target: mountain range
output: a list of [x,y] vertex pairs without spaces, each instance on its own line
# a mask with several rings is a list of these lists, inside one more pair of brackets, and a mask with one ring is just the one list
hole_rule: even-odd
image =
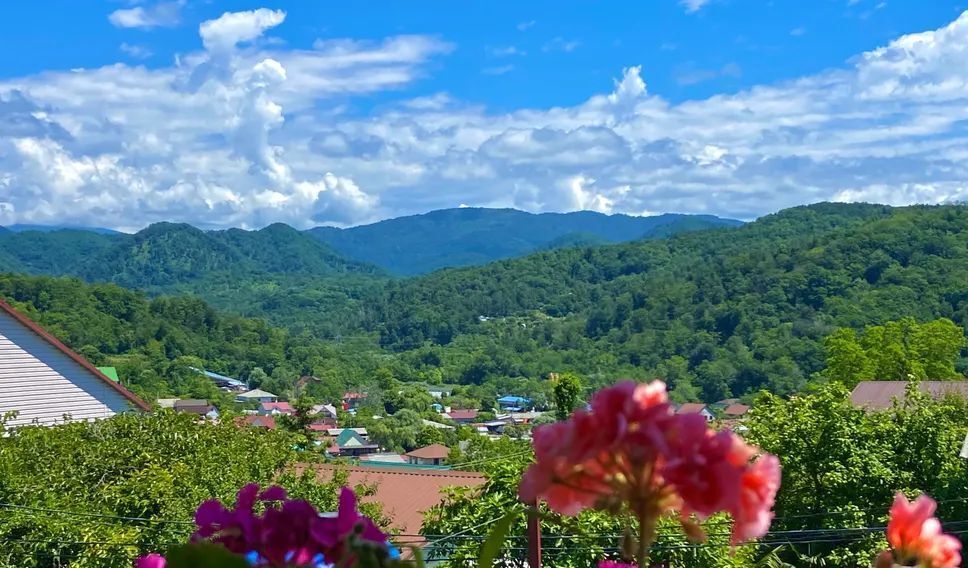
[[475,265],[546,249],[664,237],[682,232],[740,225],[739,221],[707,216],[668,215],[641,217],[583,212],[560,214],[534,214],[508,209],[463,208],[444,210],[346,229],[319,227],[302,232],[279,222],[254,232],[237,229],[206,231],[181,223],[156,223],[134,234],[125,234],[102,229],[83,229],[16,225],[0,233],[0,271],[79,276],[90,281],[109,281],[131,287],[163,287],[188,283],[217,275],[279,274],[320,277],[359,274],[376,276],[420,274],[447,267]]
[[320,226],[307,232],[349,257],[377,265],[396,275],[413,275],[431,272],[441,268],[478,265],[548,249],[622,242],[663,237],[682,232],[715,228],[739,226],[743,222],[706,215],[689,215],[669,214],[641,217],[618,214],[610,215],[588,211],[534,214],[512,209],[457,208],[386,220],[372,224],[345,229]]

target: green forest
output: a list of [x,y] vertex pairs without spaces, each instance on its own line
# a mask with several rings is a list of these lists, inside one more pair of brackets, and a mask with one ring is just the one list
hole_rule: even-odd
[[[236,232],[206,233],[186,226],[152,227],[140,242],[93,253],[99,260],[65,269],[70,247],[95,247],[90,240],[69,238],[65,232],[8,234],[4,239],[63,239],[71,244],[48,242],[19,255],[27,273],[104,271],[86,280],[113,280],[139,292],[108,284],[83,284],[76,279],[8,274],[0,278],[0,295],[10,299],[95,362],[117,365],[131,384],[145,394],[206,394],[179,370],[195,365],[284,391],[306,373],[327,379],[309,386],[328,399],[345,387],[371,385],[379,368],[398,381],[466,386],[464,394],[483,401],[498,393],[547,397],[550,391],[540,383],[549,372],[577,372],[591,389],[622,377],[665,377],[676,400],[714,401],[729,397],[748,397],[763,389],[781,395],[797,392],[822,375],[832,346],[853,340],[860,351],[883,340],[863,337],[866,328],[908,319],[917,324],[945,318],[964,330],[968,311],[968,206],[894,207],[859,204],[821,204],[785,210],[742,226],[624,244],[560,249],[476,267],[445,270],[417,278],[395,279],[366,264],[334,263],[322,244],[307,244],[302,233],[275,225],[255,233]],[[874,362],[860,362],[844,380],[907,378],[945,379],[968,371],[964,350],[959,352],[950,368],[901,369]],[[294,243],[290,257],[266,253],[271,242]],[[904,331],[892,335],[906,345]]]

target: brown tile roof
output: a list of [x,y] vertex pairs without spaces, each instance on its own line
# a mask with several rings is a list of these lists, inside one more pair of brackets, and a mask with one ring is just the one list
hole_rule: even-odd
[[450,450],[448,447],[440,444],[434,444],[420,448],[404,454],[405,456],[424,459],[445,459],[449,456]]
[[[399,466],[383,468],[370,466],[364,467],[345,467],[349,475],[348,482],[349,486],[364,485],[375,485],[376,489],[374,496],[362,498],[380,503],[384,514],[391,518],[391,527],[404,535],[417,535],[423,523],[423,513],[443,500],[442,488],[452,486],[473,487],[483,484],[485,479],[481,473],[449,470],[407,469]],[[321,482],[327,482],[339,466],[323,464],[314,466],[317,470],[317,479]]]
[[478,410],[468,409],[457,409],[447,413],[448,417],[453,420],[472,420],[476,418],[478,414]]
[[268,416],[249,415],[244,417],[242,421],[249,426],[264,427],[271,430],[276,429],[276,422],[274,417]]
[[0,309],[39,336],[103,382],[107,384],[114,389],[140,409],[146,411],[150,411],[150,406],[119,383],[111,380],[84,358],[69,348],[45,330],[41,326],[19,312],[0,298]]
[[[908,381],[861,381],[856,385],[851,394],[851,401],[854,405],[871,409],[886,409],[892,406],[893,399],[903,400]],[[940,398],[945,395],[950,394],[958,395],[968,399],[968,381],[923,381],[918,385],[921,392],[928,394],[935,398]]]
[[741,416],[745,414],[750,410],[750,406],[742,404],[731,404],[723,410],[723,413],[728,416]]
[[677,409],[676,413],[678,414],[699,413],[706,408],[706,405],[702,403],[684,403]]

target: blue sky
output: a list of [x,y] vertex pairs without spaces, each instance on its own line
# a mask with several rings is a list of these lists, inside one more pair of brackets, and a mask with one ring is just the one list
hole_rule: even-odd
[[0,24],[0,37],[18,48],[0,51],[0,222],[94,224],[132,230],[158,220],[187,221],[202,225],[255,227],[272,222],[348,225],[457,205],[510,206],[536,211],[586,209],[642,215],[670,211],[751,218],[786,206],[822,200],[870,200],[897,204],[962,200],[968,197],[964,114],[968,97],[968,18],[963,1],[835,0],[652,0],[640,2],[260,2],[191,0],[84,2],[12,2]]

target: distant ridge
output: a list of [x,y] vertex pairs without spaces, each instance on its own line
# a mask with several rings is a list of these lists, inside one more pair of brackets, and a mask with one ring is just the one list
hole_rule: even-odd
[[378,265],[398,275],[416,275],[443,268],[477,265],[552,248],[624,242],[642,239],[660,238],[687,231],[740,226],[743,222],[709,215],[691,215],[669,214],[641,217],[619,214],[609,215],[588,211],[534,214],[513,209],[455,208],[381,221],[373,224],[343,229],[319,227],[307,231],[346,256]]

